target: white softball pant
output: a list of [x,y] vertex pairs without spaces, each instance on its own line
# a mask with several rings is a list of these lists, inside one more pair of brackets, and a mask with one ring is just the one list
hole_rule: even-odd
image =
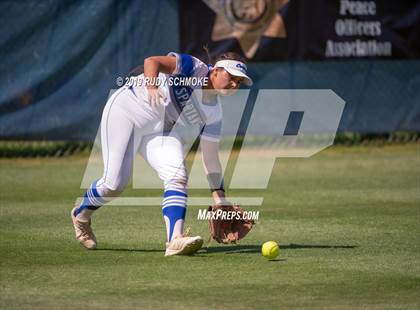
[[102,196],[111,198],[119,195],[125,188],[132,174],[134,157],[139,149],[144,158],[157,173],[164,184],[165,190],[172,189],[186,190],[187,184],[187,175],[184,163],[184,156],[183,145],[179,137],[163,135],[164,106],[152,107],[130,88],[122,87],[109,98],[103,112],[101,123],[101,140],[104,169],[103,175],[96,185]]

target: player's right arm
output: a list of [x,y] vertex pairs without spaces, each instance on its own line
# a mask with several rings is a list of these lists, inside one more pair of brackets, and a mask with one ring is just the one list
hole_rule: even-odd
[[144,59],[144,77],[149,81],[153,81],[146,85],[148,92],[149,103],[154,106],[158,106],[162,97],[164,100],[164,96],[159,92],[157,83],[152,83],[156,81],[160,72],[167,74],[171,74],[175,71],[177,63],[176,62],[176,57],[172,56],[152,56]]

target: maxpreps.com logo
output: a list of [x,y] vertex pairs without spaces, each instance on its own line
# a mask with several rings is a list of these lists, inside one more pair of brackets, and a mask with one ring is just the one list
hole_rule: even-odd
[[197,220],[235,220],[233,219],[240,220],[258,220],[260,211],[245,211],[241,212],[235,211],[228,211],[221,209],[216,210],[218,211],[213,211],[205,209],[199,209],[198,212],[197,216]]
[[216,14],[216,19],[213,27],[212,38],[215,42],[230,38],[236,38],[243,51],[247,58],[251,59],[255,54],[260,44],[261,37],[264,36],[274,38],[286,38],[286,31],[283,18],[278,11],[290,1],[288,0],[228,0],[224,1],[214,0],[203,0]]

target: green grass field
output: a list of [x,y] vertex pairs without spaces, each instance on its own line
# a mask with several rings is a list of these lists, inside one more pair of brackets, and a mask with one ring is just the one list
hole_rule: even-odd
[[[264,191],[234,191],[232,195],[265,196],[258,224],[248,237],[235,246],[222,246],[212,243],[193,257],[164,257],[164,228],[160,206],[106,206],[95,214],[94,227],[99,243],[98,251],[85,251],[74,239],[69,213],[75,198],[83,194],[80,185],[88,157],[76,156],[58,159],[0,159],[1,220],[0,281],[0,309],[139,309],[150,308],[205,309],[212,308],[225,309],[420,309],[420,144],[381,147],[367,146],[330,148],[309,159],[283,159],[277,161],[268,189]],[[268,261],[260,255],[261,243],[273,239],[281,245],[281,255],[278,261]],[[198,206],[189,206],[187,222],[193,232],[207,237],[207,223],[196,220]],[[129,189],[124,196],[147,195],[145,191]]]

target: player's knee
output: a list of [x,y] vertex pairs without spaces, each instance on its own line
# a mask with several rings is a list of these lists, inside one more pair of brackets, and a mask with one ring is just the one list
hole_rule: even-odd
[[180,177],[173,179],[165,180],[165,189],[183,189],[181,190],[187,189],[188,181],[187,175],[182,177]]

